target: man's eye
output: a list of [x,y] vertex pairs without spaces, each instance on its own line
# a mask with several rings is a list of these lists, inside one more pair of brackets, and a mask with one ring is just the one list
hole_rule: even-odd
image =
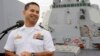
[[31,12],[34,12],[34,10],[31,10]]
[[37,14],[39,14],[39,11],[36,11]]

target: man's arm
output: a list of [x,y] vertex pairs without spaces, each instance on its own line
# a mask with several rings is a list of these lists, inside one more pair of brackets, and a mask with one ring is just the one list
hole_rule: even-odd
[[32,53],[25,51],[21,53],[21,56],[53,56],[54,54],[54,52],[47,51],[41,52]]
[[14,38],[15,32],[13,31],[12,30],[8,37],[7,41],[4,47],[5,51],[5,56],[15,56],[14,52],[15,50],[14,42]]
[[40,52],[33,54],[36,56],[53,56],[54,54],[54,52],[46,51],[42,52]]
[[5,56],[16,56],[15,53],[15,52],[10,51],[6,50],[5,51]]

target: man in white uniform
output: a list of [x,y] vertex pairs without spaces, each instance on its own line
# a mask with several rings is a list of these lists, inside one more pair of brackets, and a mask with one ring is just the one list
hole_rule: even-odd
[[8,56],[17,56],[15,55],[22,56],[53,56],[55,49],[52,39],[50,32],[40,28],[40,27],[36,25],[37,21],[38,21],[39,17],[40,8],[38,4],[34,2],[29,2],[31,3],[27,3],[25,6],[23,13],[24,17],[25,17],[24,22],[24,26],[14,30],[9,34],[8,39],[4,48],[5,50],[5,55]]

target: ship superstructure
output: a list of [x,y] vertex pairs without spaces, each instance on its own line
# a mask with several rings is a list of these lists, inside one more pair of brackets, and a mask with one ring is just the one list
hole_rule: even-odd
[[[50,30],[53,37],[54,43],[57,44],[64,44],[65,41],[69,42],[72,40],[70,39],[78,38],[82,41],[85,47],[83,48],[89,49],[93,49],[96,47],[93,45],[98,44],[100,43],[100,25],[99,23],[95,23],[98,22],[99,22],[98,19],[100,18],[100,11],[97,5],[92,5],[89,0],[54,0],[53,6],[52,7],[52,11],[50,16],[48,20],[47,18],[48,23],[46,23],[48,27],[47,29]],[[92,20],[98,20],[96,21],[97,22],[94,21]]]

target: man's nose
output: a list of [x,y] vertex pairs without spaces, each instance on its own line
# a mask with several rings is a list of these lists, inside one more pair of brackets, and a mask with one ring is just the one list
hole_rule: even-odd
[[31,14],[38,15],[36,14],[38,13],[34,12]]

